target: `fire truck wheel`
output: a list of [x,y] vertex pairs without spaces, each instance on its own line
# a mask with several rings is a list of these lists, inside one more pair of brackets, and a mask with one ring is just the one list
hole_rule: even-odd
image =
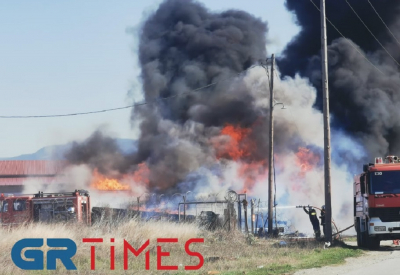
[[378,238],[374,238],[370,237],[368,239],[368,248],[371,250],[378,250],[380,247],[380,240]]
[[[365,242],[364,243],[364,247],[371,250],[378,250],[380,246],[380,241],[379,239],[375,237],[369,237],[368,226],[367,229],[364,233],[365,239],[364,237]],[[368,220],[367,223],[368,225]]]
[[357,235],[357,246],[359,247],[363,247],[362,237],[362,233],[360,231],[359,218],[357,218],[355,223],[355,227]]
[[359,218],[357,218],[356,228],[357,236],[357,246],[361,248],[368,248],[368,240],[369,238],[368,233],[366,230],[365,232],[361,232],[361,227],[360,222],[361,222]]
[[358,247],[362,247],[363,246],[362,243],[362,239],[361,234],[357,229],[357,245]]
[[364,232],[362,232],[361,235],[361,247],[366,248],[368,248],[369,244],[369,239],[368,232],[366,231]]

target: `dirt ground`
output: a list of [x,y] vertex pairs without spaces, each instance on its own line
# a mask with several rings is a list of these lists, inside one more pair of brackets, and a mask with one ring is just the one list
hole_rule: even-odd
[[[384,275],[400,274],[400,268],[399,264],[400,258],[400,246],[393,246],[391,241],[382,241],[380,251],[367,251],[363,256],[356,258],[350,258],[346,259],[346,263],[342,265],[331,266],[327,266],[320,268],[316,268],[298,271],[294,275],[314,275],[327,274],[331,275],[335,274],[346,275],[356,275],[360,274],[367,275],[386,274]],[[348,245],[356,246],[356,242],[347,242]]]

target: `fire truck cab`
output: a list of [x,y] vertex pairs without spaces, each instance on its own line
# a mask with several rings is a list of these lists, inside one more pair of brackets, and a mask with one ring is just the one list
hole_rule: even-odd
[[383,161],[381,157],[375,159],[375,163],[371,163],[363,165],[363,173],[354,177],[354,223],[357,234],[357,242],[358,246],[373,249],[379,248],[381,240],[391,240],[400,239],[400,159],[396,156],[388,156]]
[[17,196],[0,194],[0,225],[5,226],[3,225],[9,226],[32,222],[81,222],[90,225],[91,223],[90,197],[87,191],[83,190],[75,190],[74,192],[58,193],[45,193],[41,192],[31,195],[19,195]]

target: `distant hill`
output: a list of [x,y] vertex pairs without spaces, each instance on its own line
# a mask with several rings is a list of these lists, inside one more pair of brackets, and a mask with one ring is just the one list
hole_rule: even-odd
[[[34,153],[28,154],[24,154],[19,156],[7,158],[0,158],[0,160],[60,160],[64,159],[64,155],[71,147],[73,143],[67,143],[69,144],[59,145],[47,146],[40,149]],[[118,146],[124,154],[128,154],[133,152],[137,150],[137,141],[129,139],[116,139],[116,140]]]

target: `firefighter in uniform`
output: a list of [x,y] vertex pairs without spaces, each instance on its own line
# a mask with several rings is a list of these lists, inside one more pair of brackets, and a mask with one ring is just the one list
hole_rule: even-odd
[[320,228],[319,221],[318,219],[316,210],[309,206],[309,207],[308,211],[305,206],[303,208],[305,212],[306,213],[308,214],[313,227],[313,228],[316,238],[320,238]]
[[326,225],[325,218],[325,206],[324,204],[321,208],[321,216],[319,217],[321,221],[321,225],[323,229],[324,236],[326,236],[325,229],[326,228],[325,225]]

